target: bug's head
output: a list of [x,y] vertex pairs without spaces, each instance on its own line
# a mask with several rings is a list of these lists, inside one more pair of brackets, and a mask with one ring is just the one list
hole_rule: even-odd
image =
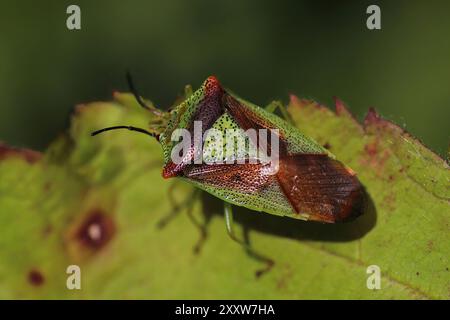
[[[147,105],[137,92],[132,81],[130,74],[127,72],[127,78],[130,89],[140,106],[152,113],[154,116],[148,128],[146,129],[125,125],[114,126],[101,129],[92,133],[93,136],[107,131],[121,129],[126,129],[149,135],[156,138],[161,145],[163,150],[165,167],[171,168],[171,154],[174,147],[179,142],[173,140],[173,133],[178,129],[183,129],[189,132],[193,137],[194,129],[194,121],[199,121],[202,127],[200,132],[203,132],[224,112],[223,105],[224,90],[216,77],[212,76],[208,77],[199,89],[193,93],[189,86],[185,92],[184,100],[166,112],[156,108],[152,105]],[[173,170],[169,170],[171,175],[175,174]],[[181,171],[183,166],[179,166]]]
[[183,129],[188,131],[191,137],[194,137],[194,121],[200,122],[202,127],[200,132],[203,132],[212,125],[212,124],[223,112],[222,98],[225,91],[218,80],[215,76],[209,76],[203,83],[200,88],[193,92],[188,88],[185,94],[185,99],[169,111],[169,118],[165,130],[161,133],[159,141],[163,149],[165,165],[170,165],[172,149],[179,142],[173,139],[173,135],[177,129]]

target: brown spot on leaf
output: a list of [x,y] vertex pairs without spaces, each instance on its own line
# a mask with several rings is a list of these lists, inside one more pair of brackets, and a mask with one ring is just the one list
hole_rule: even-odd
[[[430,152],[436,161],[444,163],[448,168],[448,163],[440,156],[427,148],[419,139],[415,138],[410,134],[403,128],[392,122],[383,118],[376,112],[374,108],[370,108],[364,120],[364,130],[366,133],[373,134],[378,138],[383,139],[388,139],[389,142],[395,146],[393,148],[391,145],[389,155],[392,153],[396,153],[395,143],[400,139],[405,139],[413,142],[421,147],[426,148],[428,152]],[[411,155],[406,154],[406,159],[411,159]],[[389,141],[392,139],[394,141]]]
[[416,272],[416,275],[419,276],[421,274],[418,272]]
[[52,232],[53,230],[52,225],[48,225],[43,229],[43,233],[42,231],[44,237],[45,237],[49,236]]
[[392,211],[395,210],[396,206],[395,207],[396,197],[395,193],[390,192],[384,197],[383,201],[383,205],[388,211]]
[[372,157],[376,156],[378,148],[378,140],[374,140],[376,141],[369,143],[365,145],[364,149],[368,156]]
[[29,271],[27,277],[30,284],[34,286],[38,286],[42,285],[45,281],[45,277],[43,275],[40,271],[36,269],[33,269]]
[[111,217],[104,212],[100,209],[93,209],[84,219],[84,220],[80,225],[75,233],[75,237],[78,242],[83,246],[91,249],[98,250],[105,246],[113,237],[115,233],[116,228],[114,222]]
[[402,128],[388,120],[384,119],[376,112],[374,108],[371,107],[365,117],[363,122],[364,124],[364,131],[369,134],[375,134],[378,138],[385,139],[387,135],[393,138],[403,136],[410,136]]
[[50,190],[52,186],[51,181],[50,183],[49,181],[45,183],[44,186],[44,191],[46,191],[46,192],[50,191]]
[[26,161],[31,164],[36,162],[42,157],[41,153],[33,150],[16,148],[8,146],[0,142],[0,160],[6,159],[10,157],[20,157],[24,159]]
[[[382,148],[379,143],[380,140],[376,139],[371,142],[367,143],[364,147],[364,152],[363,156],[360,161],[363,166],[369,166],[373,168],[376,174],[380,177],[384,176],[384,166],[391,156],[391,150],[387,148]],[[390,179],[387,176],[386,179]]]

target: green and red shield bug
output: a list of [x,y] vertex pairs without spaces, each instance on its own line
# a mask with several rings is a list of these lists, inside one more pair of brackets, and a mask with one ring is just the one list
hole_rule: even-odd
[[[158,125],[153,124],[148,130],[127,126],[109,127],[93,132],[92,135],[115,129],[127,129],[142,132],[157,138],[163,149],[164,163],[162,174],[164,178],[177,178],[182,179],[224,201],[225,214],[227,231],[233,239],[246,246],[244,242],[238,239],[233,232],[232,226],[233,218],[231,205],[241,206],[253,210],[298,219],[332,223],[349,221],[362,214],[365,208],[366,196],[364,189],[353,171],[337,160],[333,154],[289,123],[287,112],[281,104],[274,103],[265,108],[261,108],[240,98],[224,88],[214,76],[210,76],[200,88],[168,112],[146,105],[137,93],[128,74],[128,80],[131,90],[140,104],[158,117]],[[266,260],[269,269],[273,261],[253,251],[254,256]],[[270,131],[270,135],[265,142],[261,139],[263,131]],[[274,112],[278,107],[285,119],[278,117]],[[231,130],[234,135],[232,140],[228,140],[228,134]],[[245,146],[244,150],[239,150],[239,146]],[[238,147],[236,139],[242,142]],[[184,143],[179,142],[181,136]]]

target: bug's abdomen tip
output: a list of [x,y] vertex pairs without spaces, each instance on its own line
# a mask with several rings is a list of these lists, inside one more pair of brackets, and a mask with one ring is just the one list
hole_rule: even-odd
[[354,220],[363,214],[367,211],[368,200],[368,196],[363,186],[362,186],[359,181],[355,183],[357,187],[350,193],[346,201],[340,206],[335,218],[334,222],[349,222]]
[[277,174],[277,179],[284,194],[297,214],[306,213],[310,217],[307,219],[328,223],[343,222],[352,220],[364,213],[366,209],[366,194],[363,186],[360,182],[355,173],[336,160],[330,158],[325,154],[298,154],[286,156],[280,159],[280,168]]

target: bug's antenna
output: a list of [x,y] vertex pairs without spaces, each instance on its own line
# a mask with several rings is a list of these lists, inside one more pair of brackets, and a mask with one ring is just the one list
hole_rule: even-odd
[[157,109],[151,107],[146,104],[138,93],[133,83],[131,75],[129,71],[127,71],[126,74],[127,82],[129,89],[134,96],[139,105],[145,109],[160,117],[163,116],[163,113]]
[[91,133],[91,136],[94,136],[101,133],[112,130],[121,129],[125,129],[142,133],[148,135],[157,139],[159,138],[159,135],[152,133],[144,129],[131,126],[111,126],[113,127],[108,127],[95,131]]

